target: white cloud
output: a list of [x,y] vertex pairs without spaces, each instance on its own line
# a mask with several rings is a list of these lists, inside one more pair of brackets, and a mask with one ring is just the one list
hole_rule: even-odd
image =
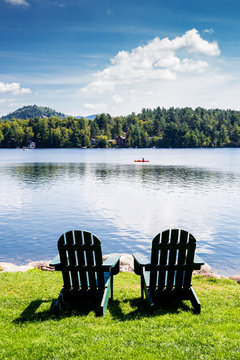
[[204,29],[203,32],[205,33],[209,33],[210,34],[214,33],[214,29],[210,28],[212,29]]
[[105,112],[107,108],[107,105],[103,103],[85,103],[83,106],[84,109],[88,111],[101,112]]
[[57,1],[53,4],[60,8],[64,8],[65,6],[66,5],[62,2]]
[[29,6],[29,3],[25,0],[3,0],[7,3],[9,3],[13,5],[18,5]]
[[[85,115],[107,112],[113,116],[129,114],[133,112],[139,112],[142,108],[171,107],[182,107],[189,106],[193,108],[200,106],[207,108],[218,107],[224,109],[228,108],[240,110],[239,96],[240,86],[239,58],[230,58],[224,54],[220,56],[220,50],[216,42],[209,42],[204,40],[195,29],[193,29],[178,37],[171,39],[153,39],[146,44],[135,48],[130,51],[120,51],[103,70],[95,73],[78,72],[74,68],[74,73],[62,72],[56,75],[52,74],[30,75],[12,75],[11,80],[6,76],[0,83],[0,97],[5,98],[6,102],[2,101],[1,108],[2,115],[6,115],[10,110],[23,106],[21,98],[30,103],[48,106],[64,113],[75,115]],[[20,84],[27,84],[31,89],[23,89]],[[22,97],[18,94],[31,93]],[[16,77],[20,83],[15,82]],[[85,84],[85,88],[80,88]]]
[[166,57],[160,57],[157,61],[153,63],[153,68],[157,69],[158,68],[164,68],[168,67],[168,69],[177,72],[194,72],[199,73],[204,72],[207,67],[208,67],[208,63],[205,61],[199,60],[195,61],[191,59],[186,58],[181,61],[179,58],[171,55],[172,56]]
[[11,83],[8,83],[0,82],[0,93],[10,93],[16,95],[24,94],[29,93],[31,93],[31,90],[27,88],[21,88],[20,83],[15,82]]
[[116,94],[112,97],[112,98],[114,102],[118,104],[123,102],[124,101],[122,97],[120,95]]
[[167,38],[161,39],[157,37],[144,46],[140,46],[134,49],[130,52],[124,51],[120,51],[115,57],[111,59],[111,64],[102,71],[99,71],[93,75],[94,80],[82,89],[82,93],[97,92],[100,94],[105,92],[114,90],[118,86],[145,82],[153,80],[157,81],[172,80],[176,80],[178,73],[203,73],[208,67],[208,62],[205,60],[195,58],[198,56],[216,56],[220,54],[219,48],[216,42],[211,43],[201,38],[197,30],[193,29],[188,31],[182,36],[171,40]]

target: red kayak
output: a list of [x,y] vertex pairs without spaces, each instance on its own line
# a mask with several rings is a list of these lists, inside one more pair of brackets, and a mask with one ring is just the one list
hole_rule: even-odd
[[134,160],[134,162],[149,162],[149,160],[141,159],[143,160]]

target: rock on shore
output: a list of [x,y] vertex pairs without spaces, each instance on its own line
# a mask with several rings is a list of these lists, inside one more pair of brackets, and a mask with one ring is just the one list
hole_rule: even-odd
[[[6,272],[27,271],[36,268],[46,271],[54,271],[54,268],[49,266],[50,260],[44,260],[38,261],[31,262],[25,265],[18,266],[14,264],[6,262],[0,262],[0,272]],[[129,254],[122,254],[120,258],[120,272],[134,272],[134,263],[133,256]],[[195,270],[192,275],[202,275],[206,277],[225,278],[227,277],[216,273],[212,271],[211,267],[207,263],[200,268],[200,270]],[[240,275],[235,275],[230,277],[232,279],[236,281],[240,284]],[[107,259],[109,255],[103,255],[103,262]]]
[[52,271],[54,271],[54,268],[49,266],[49,264],[50,260],[43,260],[41,261],[36,261],[27,263],[29,264],[19,266],[11,263],[5,262],[0,262],[0,271],[2,272],[12,272],[23,271],[23,272],[36,268],[43,270]]

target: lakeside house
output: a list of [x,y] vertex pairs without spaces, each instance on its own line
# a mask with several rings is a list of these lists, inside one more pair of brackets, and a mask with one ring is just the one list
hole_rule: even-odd
[[126,137],[124,136],[119,136],[115,139],[117,143],[118,148],[119,147],[126,147]]
[[94,146],[96,145],[96,142],[95,138],[91,138],[90,141],[91,141],[91,145]]
[[108,142],[111,147],[117,147],[122,148],[126,147],[126,137],[122,136],[119,136],[114,139],[109,139]]
[[27,146],[31,149],[35,149],[36,147],[36,142],[30,141],[29,145]]
[[[126,137],[124,136],[119,136],[114,139],[111,139],[107,140],[108,143],[110,147],[117,147],[122,148],[126,147]],[[95,138],[91,138],[90,140],[91,142],[91,144],[94,148],[96,145],[96,140]]]
[[36,147],[36,142],[34,142],[30,140],[28,140],[28,145],[27,146],[23,146],[24,151],[25,150],[30,149],[35,149]]

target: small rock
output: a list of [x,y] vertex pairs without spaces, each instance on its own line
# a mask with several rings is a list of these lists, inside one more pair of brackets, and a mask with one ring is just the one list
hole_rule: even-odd
[[54,271],[54,267],[50,266],[49,265],[50,261],[48,260],[42,260],[38,261],[34,261],[27,264],[28,265],[33,266],[35,268],[40,269],[44,271]]
[[[129,254],[122,254],[120,257],[120,272],[134,272],[134,263],[133,256]],[[110,254],[108,255],[103,255],[103,263],[110,255]]]
[[232,279],[236,281],[240,284],[240,275],[234,275],[229,278]]
[[[54,267],[49,266],[50,260],[42,260],[40,261],[36,261],[30,262],[26,265],[18,266],[14,264],[5,262],[0,262],[0,269],[4,269],[0,272],[10,272],[23,271],[27,271],[31,269],[36,268],[46,271],[54,271]],[[132,255],[128,254],[122,254],[120,258],[120,272],[134,272],[134,260]],[[213,277],[219,279],[227,277],[218,274],[212,271],[211,267],[207,264],[202,265],[200,270],[194,270],[192,275],[201,275],[207,277]],[[240,284],[240,275],[235,275],[230,277],[232,279],[236,281]],[[103,255],[103,262],[110,256],[108,255]]]
[[33,266],[28,264],[26,265],[18,266],[14,264],[5,262],[0,262],[0,268],[1,268],[4,270],[0,272],[13,272],[22,271],[24,272],[34,268]]
[[122,254],[120,258],[120,271],[123,272],[134,272],[134,260],[132,255],[128,254]]
[[193,275],[200,275],[204,276],[208,278],[211,277],[219,279],[223,278],[227,278],[225,276],[217,274],[218,273],[213,272],[211,266],[209,264],[205,263],[205,264],[201,266],[200,270],[195,270],[193,271]]
[[212,273],[212,270],[210,265],[206,263],[205,264],[201,266],[200,270],[195,270],[193,271],[193,275],[204,275]]

